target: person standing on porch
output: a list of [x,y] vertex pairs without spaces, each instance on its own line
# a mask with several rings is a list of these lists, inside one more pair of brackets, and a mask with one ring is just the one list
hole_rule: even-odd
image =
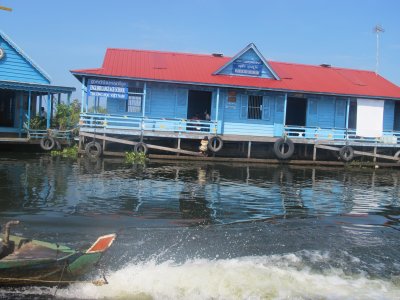
[[40,118],[42,119],[46,119],[47,115],[46,111],[45,111],[44,107],[41,107],[40,114]]

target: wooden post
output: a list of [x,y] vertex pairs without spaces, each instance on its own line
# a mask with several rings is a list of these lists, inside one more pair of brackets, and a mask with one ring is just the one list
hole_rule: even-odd
[[348,134],[349,124],[349,120],[350,104],[350,98],[347,99],[346,114],[346,140],[348,139]]
[[146,105],[147,95],[147,84],[145,81],[143,89],[143,101],[142,114],[142,118],[146,117],[145,116]]
[[21,133],[23,126],[23,113],[24,109],[23,104],[23,100],[24,94],[23,96],[23,91],[20,92],[19,110],[19,131],[18,136],[21,137]]
[[51,102],[51,97],[50,93],[48,93],[47,102],[47,118],[46,129],[50,128],[51,111],[52,107],[51,104],[52,100]]
[[215,119],[216,122],[218,122],[219,107],[220,95],[220,89],[218,88],[217,87],[216,103]]
[[252,143],[250,140],[248,143],[248,147],[247,158],[249,159],[251,155],[251,147]]
[[316,145],[314,143],[313,154],[313,161],[316,161],[317,149]]
[[315,179],[316,171],[315,166],[312,170],[312,179],[313,187],[315,184]]
[[373,162],[376,163],[377,158],[376,153],[377,155],[377,148],[375,145],[374,150]]
[[[179,136],[177,143],[177,149],[181,149],[181,139]],[[180,156],[180,153],[177,152],[177,156]]]
[[83,141],[84,137],[83,136],[79,136],[78,150],[78,154],[82,149]]
[[[106,139],[103,139],[103,154],[105,152],[106,148]],[[104,132],[103,136],[105,137],[106,135]]]
[[39,112],[40,113],[42,105],[42,95],[40,95],[39,98],[39,106],[37,112]]
[[285,127],[286,123],[286,119],[287,107],[287,100],[288,96],[286,92],[285,94],[284,101],[284,107],[283,120],[283,124]]
[[31,112],[31,91],[29,91],[28,96],[28,118],[27,122],[28,124],[28,128],[30,128]]
[[81,107],[81,113],[85,112],[84,111],[85,95],[85,85],[86,79],[84,76],[82,79],[82,92]]
[[[70,106],[70,103],[71,93],[68,93],[67,100],[67,105]],[[70,114],[68,114],[67,119],[67,128],[69,128],[70,124],[70,116],[71,118]]]

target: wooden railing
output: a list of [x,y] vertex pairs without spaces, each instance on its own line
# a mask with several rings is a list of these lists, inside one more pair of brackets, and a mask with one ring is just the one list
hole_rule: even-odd
[[378,138],[370,137],[361,137],[356,135],[356,130],[352,129],[336,128],[305,127],[298,126],[284,126],[284,134],[290,138],[299,138],[319,140],[338,140],[360,142],[371,143],[400,144],[400,131],[384,131],[383,136]]
[[146,118],[129,116],[97,114],[89,113],[81,114],[79,125],[82,128],[97,128],[112,129],[154,131],[169,132],[190,133],[197,133],[201,132],[214,134],[218,132],[218,121],[193,120],[185,119],[159,118]]

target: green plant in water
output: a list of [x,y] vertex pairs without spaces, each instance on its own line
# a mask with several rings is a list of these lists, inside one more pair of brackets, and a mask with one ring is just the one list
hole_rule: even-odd
[[125,152],[125,162],[129,164],[144,164],[146,160],[146,155],[144,152],[140,152],[128,151],[130,152]]
[[78,145],[73,145],[73,146],[65,148],[61,150],[52,150],[51,152],[51,156],[58,156],[70,158],[77,158],[78,156]]

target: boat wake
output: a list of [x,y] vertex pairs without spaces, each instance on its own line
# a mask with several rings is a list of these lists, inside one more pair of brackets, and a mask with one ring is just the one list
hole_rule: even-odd
[[[371,278],[363,272],[348,274],[344,268],[329,268],[323,267],[319,271],[307,264],[302,255],[292,254],[282,255],[244,257],[232,259],[193,259],[180,264],[169,261],[158,263],[152,260],[139,264],[129,264],[119,270],[111,273],[108,277],[109,285],[97,286],[89,284],[76,284],[57,292],[57,296],[62,298],[85,299],[230,299],[396,299],[400,293],[400,278],[377,279]],[[310,259],[315,264],[330,259],[327,254],[317,252],[312,254]],[[352,258],[356,263],[358,259]]]

